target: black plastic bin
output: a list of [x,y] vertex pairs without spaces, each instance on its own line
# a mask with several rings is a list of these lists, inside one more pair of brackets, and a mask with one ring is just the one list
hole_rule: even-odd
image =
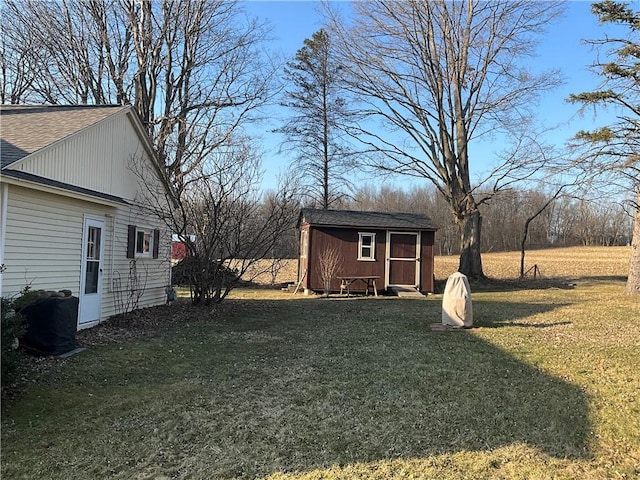
[[76,335],[79,299],[75,297],[49,297],[37,301],[21,310],[20,312],[26,319],[27,330],[25,335],[20,341],[30,352],[51,355],[59,355],[70,351],[76,348]]

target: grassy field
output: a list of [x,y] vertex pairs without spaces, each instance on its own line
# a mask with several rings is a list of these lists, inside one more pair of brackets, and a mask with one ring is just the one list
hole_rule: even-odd
[[[525,257],[525,272],[536,264],[543,278],[586,279],[598,279],[619,280],[627,276],[630,247],[570,247],[527,251]],[[484,272],[488,277],[502,279],[514,279],[519,277],[520,257],[520,252],[500,252],[482,254]],[[435,261],[436,278],[445,279],[458,268],[459,256],[436,256]]]
[[[627,275],[630,247],[570,247],[527,251],[525,258],[525,271],[536,265],[543,278],[559,278],[574,279],[598,277],[612,279],[618,279]],[[486,253],[482,255],[485,274],[492,278],[505,279],[519,278],[520,252],[500,252],[498,253]],[[270,284],[275,279],[275,283],[294,283],[297,277],[297,260],[282,260],[275,276],[270,272],[271,260],[259,261],[246,277],[260,284]],[[458,268],[459,256],[436,256],[434,263],[436,279],[441,280],[445,279]]]
[[[604,271],[576,268],[562,278],[579,277],[576,288],[533,288],[474,292],[474,318],[479,328],[461,331],[432,332],[428,324],[440,321],[440,294],[423,299],[306,297],[258,289],[237,291],[217,309],[190,310],[181,304],[153,311],[155,317],[179,315],[184,321],[126,341],[100,343],[69,359],[52,361],[19,395],[5,400],[2,406],[2,479],[75,479],[98,478],[135,479],[432,479],[628,479],[640,477],[640,300],[623,295],[624,283],[616,279],[623,266]],[[595,251],[582,256],[591,265]]]

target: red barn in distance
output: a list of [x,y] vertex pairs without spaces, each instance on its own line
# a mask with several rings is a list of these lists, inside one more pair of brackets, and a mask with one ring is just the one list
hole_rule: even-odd
[[[188,251],[185,244],[181,241],[179,236],[175,234],[172,235],[171,252],[171,263],[174,264],[178,263],[181,260],[188,256]],[[192,241],[194,238],[191,238]]]

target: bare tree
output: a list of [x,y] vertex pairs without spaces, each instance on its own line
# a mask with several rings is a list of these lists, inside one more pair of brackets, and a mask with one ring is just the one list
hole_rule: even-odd
[[[143,183],[144,197],[140,203],[147,204],[156,216],[162,218],[171,231],[176,233],[186,248],[187,256],[177,267],[174,282],[190,285],[193,304],[208,304],[222,301],[257,261],[271,254],[284,233],[294,228],[299,206],[295,184],[291,185],[281,182],[277,193],[266,196],[260,193],[261,171],[259,157],[250,145],[249,139],[241,137],[212,154],[184,179],[184,187],[179,191],[180,197],[174,197],[176,191],[166,194],[162,186],[149,182]],[[135,173],[141,178],[145,178],[145,172],[140,170]],[[167,198],[166,202],[157,201],[163,194]],[[137,161],[137,168],[143,169],[145,165]]]
[[598,18],[600,22],[620,25],[628,30],[627,34],[620,37],[606,37],[602,40],[594,40],[587,42],[596,47],[607,47],[607,61],[597,60],[592,66],[593,70],[604,78],[601,88],[595,91],[571,95],[568,101],[586,106],[612,107],[616,110],[617,116],[615,121],[608,125],[589,131],[579,131],[574,139],[587,148],[580,161],[584,169],[596,175],[604,176],[610,185],[621,180],[636,192],[634,228],[629,273],[626,290],[628,294],[640,295],[640,113],[640,43],[637,36],[640,31],[640,11],[633,11],[626,3],[608,0],[592,4],[592,11]]
[[538,208],[530,215],[526,219],[524,223],[521,243],[520,248],[521,255],[520,258],[520,278],[525,277],[525,262],[526,244],[529,233],[530,224],[537,218],[554,202],[560,197],[563,191],[568,185],[564,184],[559,186],[553,194],[549,197],[545,203]]
[[36,80],[38,72],[38,66],[33,52],[35,47],[32,38],[23,34],[14,17],[4,18],[3,27],[0,31],[0,104],[15,104],[24,103],[28,98],[27,94],[32,88]]
[[[149,172],[138,172],[148,194],[141,201],[162,218],[173,232],[181,236],[189,250],[195,303],[221,300],[252,261],[269,253],[284,224],[294,224],[290,217],[290,189],[285,188],[270,201],[260,201],[257,191],[259,157],[249,146],[243,127],[260,116],[259,110],[272,96],[271,83],[279,67],[272,64],[261,48],[268,32],[264,26],[244,15],[239,2],[223,0],[177,0],[158,2],[147,0],[64,0],[60,2],[42,2],[38,0],[6,1],[4,11],[33,43],[32,55],[39,60],[38,80],[30,85],[27,94],[49,103],[128,103],[134,106],[155,147],[155,173],[161,180],[163,188],[146,181]],[[230,266],[232,258],[241,263],[234,265],[235,273]]]
[[33,39],[33,54],[41,64],[37,83],[32,85],[30,94],[48,103],[130,103],[134,106],[154,142],[159,170],[166,179],[166,184],[177,192],[183,187],[184,178],[218,148],[227,145],[227,139],[248,121],[256,118],[258,110],[270,97],[270,87],[278,67],[268,64],[261,49],[267,33],[262,25],[252,20],[245,20],[236,1],[206,0],[201,1],[179,0],[162,2],[119,0],[66,0],[62,2],[42,2],[38,0],[7,1],[3,13],[11,17],[12,22],[23,29],[23,36]]
[[[354,3],[352,21],[346,26],[334,15],[331,30],[344,67],[350,91],[361,99],[363,120],[350,131],[361,141],[376,160],[375,165],[384,170],[423,178],[434,184],[447,201],[461,232],[460,271],[472,277],[484,277],[480,253],[481,221],[479,205],[490,197],[478,193],[479,186],[471,183],[470,170],[473,159],[471,142],[497,132],[508,133],[521,148],[534,139],[529,125],[537,95],[557,85],[559,76],[551,72],[536,75],[527,68],[525,60],[534,53],[535,40],[559,11],[559,3],[503,0],[480,2],[469,0],[453,2],[442,0],[401,2],[381,0]],[[483,187],[482,191],[488,194],[534,173],[540,166],[528,155],[516,153],[505,159],[489,176],[491,191]]]

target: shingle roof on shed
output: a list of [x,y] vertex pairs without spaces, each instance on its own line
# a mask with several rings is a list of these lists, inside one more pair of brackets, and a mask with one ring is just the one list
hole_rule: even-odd
[[43,148],[90,126],[125,108],[131,108],[126,106],[70,106],[48,105],[33,106],[3,105],[0,109],[0,131],[1,143],[0,148],[1,168],[4,168]]
[[437,227],[428,215],[401,213],[369,212],[365,211],[333,210],[311,209],[305,208],[301,210],[299,224],[306,223],[313,225],[324,226],[352,227],[357,228],[405,229],[422,230],[437,230]]

